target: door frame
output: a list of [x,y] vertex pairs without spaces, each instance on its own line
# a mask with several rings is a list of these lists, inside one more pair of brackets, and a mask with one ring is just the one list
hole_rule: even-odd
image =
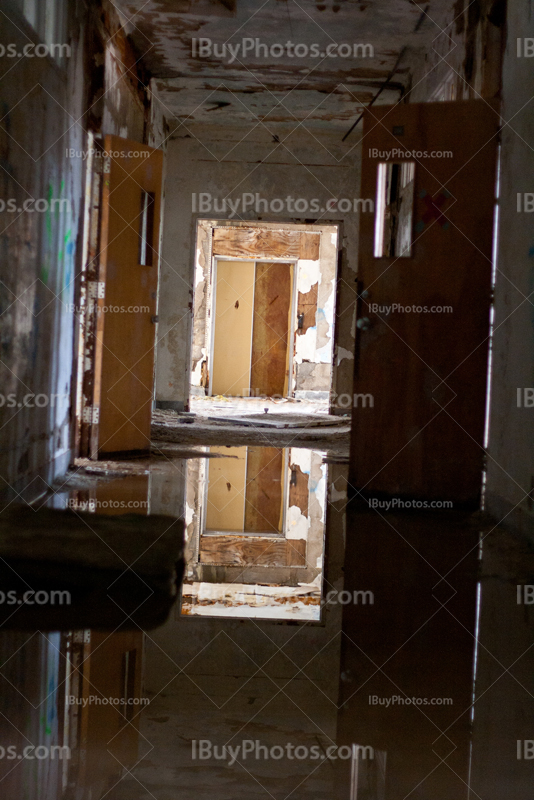
[[288,346],[288,376],[287,397],[291,397],[294,390],[293,366],[297,305],[296,299],[297,295],[298,259],[292,258],[252,258],[212,255],[211,274],[211,284],[212,288],[209,309],[210,328],[209,333],[209,349],[207,354],[209,369],[208,396],[212,397],[213,363],[213,358],[215,335],[217,282],[217,261],[254,263],[254,278],[253,307],[251,331],[251,357],[252,355],[252,340],[254,329],[254,304],[256,284],[256,267],[258,263],[279,263],[293,265],[293,270],[290,307]]

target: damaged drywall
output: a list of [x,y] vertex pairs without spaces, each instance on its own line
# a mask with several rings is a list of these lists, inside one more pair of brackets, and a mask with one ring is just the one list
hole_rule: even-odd
[[[224,222],[211,220],[198,220],[195,251],[192,338],[191,394],[195,395],[207,392],[210,366],[212,288],[211,284],[212,242],[213,231],[225,226],[241,228],[245,231],[285,231],[289,233],[302,231],[305,238],[301,245],[306,253],[316,251],[319,259],[298,258],[296,265],[296,308],[293,312],[293,325],[294,353],[291,362],[292,378],[288,386],[289,393],[298,397],[300,392],[306,392],[307,399],[328,399],[332,386],[332,374],[338,231],[337,227],[320,225],[308,226],[284,224],[279,225],[258,223],[252,228],[249,223]],[[314,246],[306,244],[308,235],[314,239]],[[259,250],[258,257],[269,255]]]

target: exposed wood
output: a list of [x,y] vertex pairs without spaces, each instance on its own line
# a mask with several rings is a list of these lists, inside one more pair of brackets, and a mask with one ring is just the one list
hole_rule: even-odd
[[301,234],[299,258],[314,261],[319,260],[320,244],[320,234],[303,232]]
[[314,327],[316,324],[317,300],[318,296],[318,283],[316,282],[307,293],[298,292],[297,316],[303,318],[297,330],[297,335],[303,335],[310,327]]
[[225,227],[213,229],[213,254],[222,256],[266,258],[286,258],[318,260],[319,256],[320,234],[299,231],[240,228]]
[[77,628],[91,628],[103,630],[153,628],[163,623],[176,599],[183,572],[183,521],[169,517],[132,514],[113,516],[45,508],[36,509],[12,504],[0,512],[0,582],[4,592],[15,591],[19,597],[27,590],[52,592],[65,591],[70,593],[70,603],[20,604],[0,604],[0,623],[5,628],[55,630],[69,630]]
[[[393,125],[403,129],[402,146],[415,151],[449,150],[452,158],[419,159],[415,169],[414,239],[411,258],[373,258],[374,216],[363,213],[360,218],[359,289],[369,288],[370,296],[360,301],[359,316],[370,318],[370,329],[357,331],[354,394],[372,394],[375,403],[358,403],[353,410],[350,484],[359,490],[433,498],[478,506],[482,477],[495,176],[498,115],[486,101],[464,101],[446,104],[436,103],[376,107],[366,113],[364,133],[367,148],[377,148],[379,153],[390,150]],[[375,196],[378,158],[365,157],[363,161],[361,196]],[[452,307],[452,313],[438,312],[375,313],[368,303],[381,307],[402,306]]]
[[289,507],[293,506],[297,506],[301,511],[304,516],[308,516],[309,492],[309,475],[302,472],[300,465],[290,465]]
[[[98,423],[95,416],[91,438],[91,452],[93,457],[124,451],[148,451],[150,446],[150,428],[154,373],[155,316],[158,279],[158,260],[163,152],[113,136],[105,136],[105,150],[118,155],[105,161],[102,202],[99,281],[105,282],[105,296],[98,299],[97,329],[94,366],[95,382],[93,405],[99,412]],[[141,200],[143,191],[154,193],[153,237],[151,242],[153,267],[139,265],[141,214]],[[139,153],[135,158],[124,155],[134,152]]]
[[266,537],[236,536],[237,535],[219,536],[202,536],[201,541],[200,559],[202,563],[211,564],[269,566],[305,566],[306,540],[289,540],[281,538],[273,539]]
[[245,532],[269,532],[278,533],[282,531],[283,501],[284,450],[270,447],[249,447],[247,457],[247,470],[245,499]]
[[300,254],[300,231],[274,231],[266,229],[234,228],[227,228],[217,228],[213,230],[213,254],[238,257],[279,257],[298,258]]
[[288,373],[288,349],[293,270],[291,264],[277,263],[258,263],[256,267],[250,384],[251,388],[256,394],[268,396],[277,395],[283,396],[287,395]]

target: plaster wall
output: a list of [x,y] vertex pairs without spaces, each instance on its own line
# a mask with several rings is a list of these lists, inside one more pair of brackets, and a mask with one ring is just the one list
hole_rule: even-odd
[[[168,148],[166,195],[166,217],[163,241],[160,292],[160,325],[156,390],[157,403],[171,403],[177,409],[186,407],[189,396],[196,225],[199,219],[230,219],[238,221],[342,223],[340,248],[342,252],[337,302],[334,388],[337,393],[352,392],[358,218],[360,206],[352,202],[359,199],[359,148],[354,142],[341,146],[339,136],[312,135],[300,127],[298,131],[274,125],[275,136],[263,126],[256,126],[251,130],[242,127],[220,128],[215,125],[181,125],[172,132]],[[257,194],[269,204],[275,199],[300,198],[310,201],[317,199],[319,208],[325,208],[329,199],[350,199],[352,211],[343,213],[336,210],[297,213],[285,209],[277,214],[264,205],[243,210],[242,196],[246,193]],[[199,193],[211,196],[201,212]],[[234,215],[228,200],[240,203]]]
[[[44,212],[0,213],[0,275],[1,375],[2,396],[13,396],[0,407],[0,428],[3,434],[0,456],[1,494],[11,499],[18,491],[27,500],[43,493],[57,472],[67,468],[70,457],[70,402],[74,338],[74,318],[67,306],[74,302],[81,233],[81,220],[84,191],[84,161],[66,156],[66,148],[84,149],[83,127],[72,122],[81,117],[84,92],[84,71],[81,30],[71,19],[71,56],[61,68],[50,58],[20,58],[15,65],[4,57],[0,64],[1,97],[0,144],[0,196],[4,202],[14,197],[18,209],[27,200],[43,201]],[[11,3],[5,2],[0,19],[0,41],[14,43],[21,49],[29,41],[37,42],[37,36]],[[35,395],[27,404],[24,397]]]
[[[143,142],[146,136],[154,145],[165,143],[165,124],[155,88],[139,95],[130,46],[120,30],[120,21],[109,4],[87,10],[82,3],[68,3],[70,55],[60,67],[52,58],[0,59],[0,199],[5,202],[13,198],[17,209],[27,200],[39,201],[46,211],[0,212],[0,300],[1,374],[0,429],[3,433],[0,454],[0,495],[10,499],[17,493],[29,501],[45,493],[56,476],[64,472],[72,459],[73,421],[72,400],[77,321],[73,308],[79,295],[82,260],[86,170],[87,128]],[[10,0],[6,0],[0,19],[0,41],[14,43],[20,50],[29,42],[39,42],[34,31]]]
[[534,117],[532,98],[534,94],[533,58],[517,57],[517,41],[534,35],[534,10],[527,0],[508,4],[507,39],[504,58],[502,115],[505,122],[502,133],[500,220],[495,299],[495,322],[487,487],[488,491],[488,510],[505,523],[534,534],[534,407],[518,407],[518,391],[534,386],[534,227],[533,213],[517,210],[518,195],[534,191],[534,152],[531,146]]

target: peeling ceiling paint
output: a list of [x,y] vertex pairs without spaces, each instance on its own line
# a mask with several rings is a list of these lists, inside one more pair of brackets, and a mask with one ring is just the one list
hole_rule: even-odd
[[[419,48],[429,47],[439,31],[430,19],[440,17],[453,5],[454,0],[433,0],[424,7],[427,14],[422,16],[422,6],[410,0],[266,0],[114,0],[123,15],[123,24],[148,68],[156,79],[164,114],[182,121],[201,121],[219,124],[240,124],[299,123],[309,128],[331,128],[336,125],[343,129],[371,99],[388,76],[404,46]],[[399,98],[406,75],[401,66],[381,95],[380,103],[393,103]],[[204,54],[199,53],[198,39],[206,39]],[[301,53],[309,53],[296,58],[294,45],[302,45]],[[337,45],[344,45],[345,50],[337,55]],[[329,44],[335,52],[326,57]],[[315,57],[310,50],[316,44]]]

